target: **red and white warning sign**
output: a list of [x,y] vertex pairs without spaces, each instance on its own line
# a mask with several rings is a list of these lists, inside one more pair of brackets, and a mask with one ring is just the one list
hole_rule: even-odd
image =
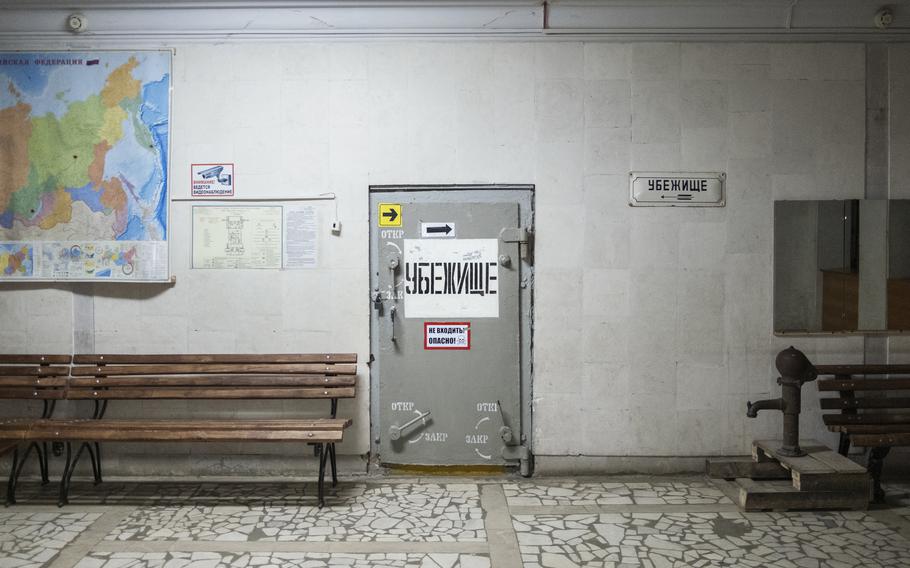
[[456,350],[469,350],[471,345],[470,328],[470,322],[424,322],[424,346],[425,350],[439,350],[443,349]]
[[234,163],[221,163],[219,164],[191,164],[191,196],[196,197],[227,196],[234,196]]

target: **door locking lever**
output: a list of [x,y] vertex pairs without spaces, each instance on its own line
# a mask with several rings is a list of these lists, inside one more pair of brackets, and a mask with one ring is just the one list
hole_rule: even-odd
[[394,290],[396,287],[396,276],[400,266],[400,261],[398,257],[393,255],[388,258],[387,263],[388,268],[390,273],[390,277],[391,285],[390,290]]
[[396,324],[397,306],[392,306],[390,309],[391,336],[391,340],[394,344],[397,341]]
[[502,410],[502,406],[501,401],[497,400],[497,407],[503,426],[499,429],[499,434],[504,443],[509,444],[513,441],[513,432],[511,427],[507,425],[506,419]]
[[421,414],[400,426],[396,425],[392,425],[389,430],[390,439],[394,441],[400,439],[402,431],[431,415],[431,411],[426,412]]

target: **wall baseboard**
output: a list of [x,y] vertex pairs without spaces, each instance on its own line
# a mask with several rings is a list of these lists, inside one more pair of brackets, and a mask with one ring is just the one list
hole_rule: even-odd
[[[238,481],[313,480],[318,473],[318,462],[313,456],[255,455],[130,454],[105,455],[104,474],[106,479],[125,478],[130,479],[200,481],[234,480]],[[706,459],[740,457],[744,459],[748,456],[570,456],[536,455],[534,477],[632,475],[700,475],[704,473]],[[381,480],[393,477],[374,464],[368,468],[364,457],[357,455],[338,455],[338,474],[347,478],[354,476],[370,476]],[[884,478],[902,476],[910,471],[910,452],[895,448],[885,461]],[[87,479],[91,476],[90,462],[81,460],[73,478]],[[52,458],[50,464],[52,480],[59,479],[62,467],[62,458]],[[37,478],[37,465],[31,458],[22,474],[24,479]],[[0,479],[8,474],[9,459],[0,461]],[[864,465],[866,456],[856,455],[853,459]]]
[[704,473],[705,461],[709,456],[550,456],[535,455],[535,476],[590,475],[648,474],[653,475],[684,474]]

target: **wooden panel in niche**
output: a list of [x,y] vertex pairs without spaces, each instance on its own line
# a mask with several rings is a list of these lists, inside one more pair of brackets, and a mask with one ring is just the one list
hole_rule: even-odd
[[910,279],[888,279],[887,286],[887,307],[888,329],[893,330],[906,330],[910,329]]
[[848,272],[829,270],[822,270],[822,331],[853,331],[858,329],[858,320],[859,276],[857,272]]

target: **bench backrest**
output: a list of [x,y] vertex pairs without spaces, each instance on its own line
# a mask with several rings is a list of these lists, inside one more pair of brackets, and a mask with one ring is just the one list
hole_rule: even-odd
[[[838,397],[820,398],[821,408],[825,410],[840,410],[841,414],[824,415],[824,420],[827,425],[858,424],[898,424],[910,422],[910,418],[903,413],[895,413],[891,411],[877,412],[875,410],[896,409],[910,409],[910,396],[903,394],[883,396],[886,391],[910,390],[910,365],[825,365],[816,367],[820,376],[833,376],[833,378],[821,378],[817,381],[819,392],[838,392]],[[862,409],[863,413],[857,413]]]
[[326,399],[353,398],[356,394],[356,354],[252,354],[208,355],[151,355],[99,354],[74,356],[67,398],[100,400],[121,399]]
[[65,398],[65,394],[72,355],[10,354],[0,354],[0,399],[16,399],[57,400]]

